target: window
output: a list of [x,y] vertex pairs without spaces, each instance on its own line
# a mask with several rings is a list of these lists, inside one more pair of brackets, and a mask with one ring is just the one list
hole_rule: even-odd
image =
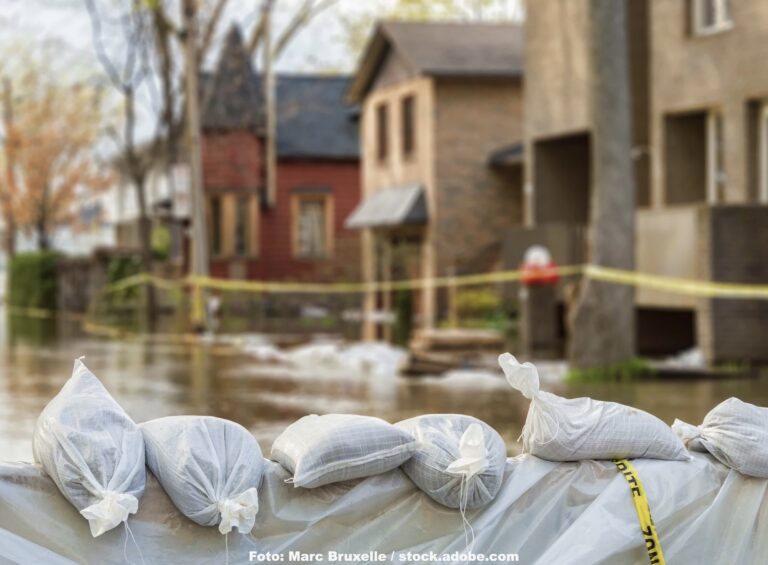
[[331,255],[333,222],[332,211],[332,199],[330,195],[318,195],[294,195],[292,204],[293,214],[293,244],[294,256],[302,258],[324,258]]
[[408,95],[402,99],[401,108],[402,132],[402,150],[405,157],[411,156],[414,152],[415,148],[415,100],[413,95]]
[[235,213],[234,253],[238,256],[244,256],[248,254],[249,228],[248,222],[249,210],[249,197],[238,197]]
[[383,103],[378,105],[376,112],[376,129],[377,143],[376,150],[377,158],[382,161],[386,159],[388,154],[388,141],[389,137],[388,126],[388,107]]
[[259,208],[258,197],[251,194],[244,196],[240,194],[223,194],[210,196],[208,200],[208,223],[210,250],[211,255],[215,257],[256,257],[258,253],[258,240]]
[[211,253],[214,256],[222,254],[222,213],[221,198],[218,196],[212,196],[210,200],[209,212],[210,216],[209,227],[210,231]]
[[692,18],[692,29],[695,35],[707,35],[727,30],[733,27],[733,22],[731,18],[731,4],[730,0],[691,0],[692,4],[691,16]]

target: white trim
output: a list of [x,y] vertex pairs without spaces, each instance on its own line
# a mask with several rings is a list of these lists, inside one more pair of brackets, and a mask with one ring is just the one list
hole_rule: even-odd
[[707,202],[710,204],[715,204],[719,201],[718,188],[719,175],[718,166],[718,152],[720,148],[718,147],[717,120],[721,119],[718,110],[710,110],[707,115],[706,132],[707,136],[706,145],[706,184]]
[[762,105],[758,120],[759,136],[758,146],[759,156],[759,186],[758,201],[763,204],[768,204],[768,99]]

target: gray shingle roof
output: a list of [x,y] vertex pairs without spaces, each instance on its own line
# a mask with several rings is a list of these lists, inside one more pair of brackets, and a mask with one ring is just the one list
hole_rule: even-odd
[[[357,159],[359,155],[357,109],[344,101],[350,77],[337,76],[276,74],[275,79],[275,93],[277,108],[277,153],[279,158]],[[215,72],[202,76],[203,93],[202,128],[209,130],[247,129],[262,133],[264,129],[263,101],[261,77],[254,72],[252,64],[243,46],[242,38],[237,28],[233,27],[228,36]]]
[[359,157],[358,130],[355,109],[345,104],[344,97],[349,81],[348,77],[285,75],[278,75],[276,86],[278,121],[277,150],[278,156],[288,158],[294,157],[355,158]]
[[249,129],[256,130],[262,127],[261,98],[258,81],[243,43],[239,28],[233,26],[227,36],[223,47],[218,66],[214,72],[204,77],[201,81],[203,88],[203,109],[201,117],[201,124],[204,129]]
[[519,24],[481,23],[457,23],[401,22],[390,21],[382,23],[382,29],[392,43],[415,68],[418,72],[434,75],[447,75],[470,76],[482,75],[501,76],[518,76],[523,72],[522,29]]
[[509,23],[384,21],[379,24],[367,46],[348,92],[348,98],[359,102],[370,87],[376,74],[389,51],[394,50],[410,67],[415,74],[442,77],[478,77],[511,78],[521,77],[523,73],[523,29],[519,24]]

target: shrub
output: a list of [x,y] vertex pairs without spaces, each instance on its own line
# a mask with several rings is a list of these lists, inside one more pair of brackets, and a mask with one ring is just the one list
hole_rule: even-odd
[[14,256],[9,263],[8,302],[11,306],[55,310],[57,302],[57,280],[56,269],[59,253],[47,251],[45,252],[22,253]]
[[[140,259],[136,256],[117,256],[110,259],[107,268],[106,279],[107,285],[113,284],[131,276],[141,273]],[[106,295],[107,307],[125,306],[134,305],[140,296],[141,287],[137,285],[112,292]]]

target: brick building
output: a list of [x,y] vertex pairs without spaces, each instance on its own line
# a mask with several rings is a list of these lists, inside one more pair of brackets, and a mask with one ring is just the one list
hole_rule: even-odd
[[[768,74],[753,71],[763,66],[768,40],[768,3],[760,0],[628,0],[627,30],[633,103],[633,152],[637,190],[636,267],[639,272],[693,279],[749,283],[768,281]],[[520,242],[535,239],[550,246],[559,263],[581,263],[584,259],[583,239],[589,216],[591,181],[591,85],[588,31],[588,0],[538,0],[528,5],[525,33],[526,90],[525,94],[526,230],[513,230],[507,237],[506,261],[509,267],[518,264],[522,252]],[[710,362],[730,360],[768,360],[768,348],[763,337],[768,331],[768,303],[763,301],[708,299],[641,288],[636,294],[639,352],[664,355],[698,344]]]
[[[383,22],[373,33],[348,91],[348,100],[361,106],[363,202],[348,219],[347,226],[363,229],[363,274],[366,281],[443,276],[485,270],[498,256],[502,234],[509,225],[522,219],[522,176],[518,148],[506,145],[522,138],[522,29],[512,24],[480,24]],[[445,314],[446,295],[428,286],[414,296],[414,320],[421,328],[432,328]],[[380,308],[389,311],[393,298],[390,293],[366,294],[364,306],[367,315]],[[388,328],[378,326],[369,314],[363,331],[366,338],[388,337]]]
[[203,178],[207,206],[211,276],[227,278],[273,280],[302,280],[355,279],[359,277],[359,233],[345,228],[343,222],[360,199],[360,176],[356,110],[343,101],[349,79],[342,77],[277,74],[275,89],[277,120],[276,150],[277,154],[276,189],[273,201],[268,201],[265,194],[264,147],[265,120],[263,111],[261,77],[255,73],[238,29],[234,28],[228,36],[215,72],[204,78],[202,113],[202,144]]

